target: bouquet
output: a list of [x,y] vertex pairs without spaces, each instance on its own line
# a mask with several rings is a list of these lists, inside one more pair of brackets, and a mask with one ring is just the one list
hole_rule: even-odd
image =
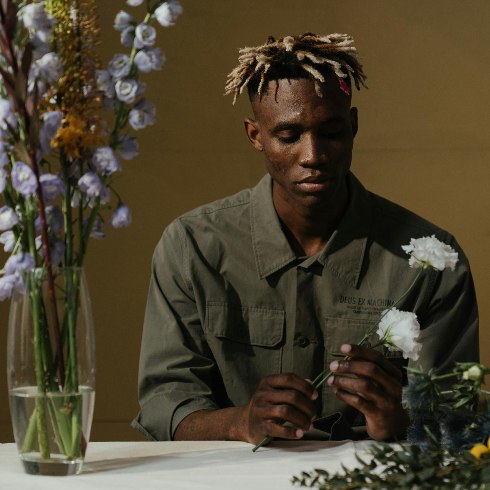
[[[99,33],[96,0],[56,0],[34,1],[0,0],[0,188],[4,201],[0,211],[0,241],[9,257],[0,273],[0,301],[10,297],[13,292],[28,296],[35,331],[34,342],[37,389],[36,405],[25,436],[22,452],[31,452],[37,446],[42,459],[50,459],[50,442],[47,435],[48,410],[59,453],[71,460],[84,455],[86,442],[80,427],[79,407],[72,400],[58,398],[46,405],[45,394],[78,393],[76,332],[82,268],[91,238],[104,239],[106,225],[116,228],[131,225],[131,211],[114,188],[114,180],[122,170],[121,160],[130,160],[138,154],[138,143],[131,130],[137,131],[155,122],[155,105],[144,97],[146,85],[141,79],[141,74],[162,69],[166,57],[156,45],[156,25],[173,26],[183,10],[179,2],[158,0],[126,0],[130,8],[145,4],[146,13],[142,22],[122,10],[116,16],[114,28],[120,32],[122,45],[130,52],[115,54],[107,69],[102,69],[97,51]],[[56,280],[61,268],[69,270],[61,292]],[[47,279],[49,294],[48,300],[39,292],[38,281]],[[106,111],[115,115],[113,124],[109,125],[104,118]],[[59,302],[63,303],[63,315],[59,310]]]

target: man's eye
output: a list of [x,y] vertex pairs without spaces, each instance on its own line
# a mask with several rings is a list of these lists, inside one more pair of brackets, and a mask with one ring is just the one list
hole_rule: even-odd
[[324,136],[328,138],[337,138],[343,135],[343,128],[335,131],[326,131],[322,132],[322,136]]
[[289,136],[278,136],[278,140],[284,143],[292,143],[298,140],[300,136],[296,135],[291,135]]

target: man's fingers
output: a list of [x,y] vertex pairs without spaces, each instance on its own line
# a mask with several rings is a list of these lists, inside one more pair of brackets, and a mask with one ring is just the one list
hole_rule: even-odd
[[353,358],[349,358],[349,360],[335,361],[330,364],[330,368],[333,373],[344,373],[353,374],[361,378],[371,380],[391,396],[397,398],[401,398],[402,390],[402,386],[398,379],[388,375],[379,365],[372,362],[358,360],[359,358],[355,357]]
[[300,377],[293,373],[286,373],[278,375],[274,375],[264,378],[268,383],[270,387],[277,389],[289,389],[296,390],[300,392],[309,399],[314,400],[318,397],[318,393],[310,382]]
[[327,381],[329,385],[334,387],[357,392],[357,394],[377,407],[381,409],[390,409],[394,403],[394,398],[381,391],[369,378],[355,378],[343,376],[330,376]]
[[273,405],[268,407],[261,407],[256,409],[256,416],[264,420],[268,420],[272,419],[278,421],[282,420],[291,424],[297,428],[299,428],[306,432],[312,429],[312,423],[311,419],[290,405]]
[[343,344],[341,347],[341,351],[352,358],[359,358],[365,361],[369,361],[379,365],[388,375],[393,377],[401,382],[402,380],[402,372],[383,356],[379,351],[353,344]]
[[301,439],[304,434],[303,430],[299,428],[285,425],[283,426],[279,424],[273,420],[268,420],[265,425],[265,431],[269,436],[273,437],[277,437],[285,439]]
[[376,406],[370,401],[358,395],[350,393],[349,392],[339,388],[335,388],[334,393],[337,398],[362,412],[364,415],[368,416],[376,411]]
[[[257,402],[257,405],[263,407],[268,410],[276,405],[283,406],[290,406],[299,413],[305,416],[304,417],[310,421],[315,417],[315,409],[313,403],[300,392],[295,390],[268,390],[259,394]],[[264,418],[269,418],[268,416],[264,416]]]

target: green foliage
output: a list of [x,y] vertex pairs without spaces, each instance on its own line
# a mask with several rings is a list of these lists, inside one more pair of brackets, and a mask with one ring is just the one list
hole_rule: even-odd
[[302,472],[300,477],[294,476],[291,483],[306,487],[314,487],[323,490],[351,490],[360,489],[387,490],[394,489],[421,490],[490,489],[490,453],[484,453],[479,460],[466,451],[462,454],[440,451],[422,451],[415,445],[399,445],[395,447],[383,442],[372,445],[368,453],[372,456],[371,462],[367,463],[355,455],[362,467],[351,470],[346,469],[343,465],[344,473],[331,474],[326,470],[316,469],[312,473]]

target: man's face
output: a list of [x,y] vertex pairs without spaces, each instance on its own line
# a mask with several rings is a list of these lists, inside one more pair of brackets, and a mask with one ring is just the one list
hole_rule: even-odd
[[316,95],[314,81],[307,79],[280,79],[276,97],[276,84],[272,81],[261,100],[256,96],[253,100],[253,106],[257,121],[247,119],[245,123],[249,139],[258,150],[264,151],[267,169],[274,181],[274,196],[287,202],[294,207],[319,208],[335,205],[336,198],[347,190],[345,178],[350,168],[354,136],[357,131],[357,108],[350,108],[350,97],[342,91],[336,76],[329,76],[321,86],[323,97]]

